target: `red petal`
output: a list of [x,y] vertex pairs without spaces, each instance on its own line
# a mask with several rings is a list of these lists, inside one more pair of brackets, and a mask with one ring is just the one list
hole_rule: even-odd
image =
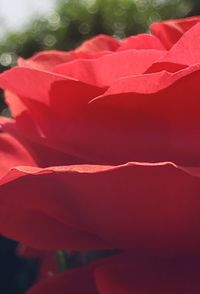
[[200,22],[200,17],[193,17],[189,18],[179,19],[165,21],[158,23],[153,23],[150,27],[151,31],[156,37],[160,39],[164,46],[168,49],[169,49],[180,39],[183,34],[193,26],[199,22]]
[[[11,91],[17,95],[24,98],[30,98],[44,104],[45,105],[49,106],[53,99],[49,94],[53,86],[57,82],[64,82],[67,92],[68,90],[68,95],[73,93],[73,97],[76,101],[79,96],[79,104],[81,104],[81,100],[85,91],[87,92],[87,101],[91,99],[89,91],[91,90],[91,97],[94,93],[94,87],[90,87],[72,78],[66,77],[52,73],[29,68],[21,67],[15,67],[10,70],[5,71],[4,73],[0,75],[0,87]],[[42,83],[42,87],[37,86]],[[57,106],[60,103],[57,101]]]
[[[200,159],[199,150],[200,146],[198,124],[199,126],[199,100],[197,94],[199,87],[199,65],[186,68],[175,73],[160,72],[155,74],[141,75],[124,78],[115,82],[104,95],[88,103],[88,92],[79,91],[79,86],[74,87],[73,93],[77,94],[77,99],[66,99],[68,82],[60,81],[53,84],[49,94],[52,107],[59,115],[55,115],[50,108],[45,108],[43,104],[38,104],[32,99],[26,101],[28,109],[32,111],[31,116],[44,134],[46,138],[46,144],[71,155],[89,162],[102,163],[121,163],[129,161],[148,161],[152,162],[170,160],[183,165],[200,165]],[[73,120],[69,120],[70,116],[74,116]],[[85,96],[81,98],[78,93]]]
[[37,161],[28,143],[27,143],[19,136],[6,132],[6,123],[9,123],[13,121],[2,117],[0,117],[0,124],[1,128],[0,137],[0,177],[1,177],[6,174],[9,170],[15,166],[20,165],[30,165],[37,166]]
[[58,74],[65,75],[83,82],[100,87],[104,87],[108,86],[118,79],[122,77],[130,76],[136,74],[140,74],[144,72],[156,61],[160,58],[165,55],[164,51],[153,50],[136,50],[132,49],[134,50],[123,51],[104,56],[97,59],[87,60],[78,60],[56,66],[53,71]]
[[92,53],[102,51],[115,51],[119,47],[120,43],[121,42],[111,36],[101,34],[101,35],[96,36],[82,43],[81,46],[76,49],[75,52],[90,52]]
[[70,156],[65,153],[60,152],[45,146],[40,145],[26,139],[19,132],[16,127],[15,121],[11,119],[6,119],[0,116],[0,124],[2,127],[2,131],[0,134],[0,155],[1,159],[0,166],[0,178],[12,168],[16,166],[23,165],[37,166],[44,167],[55,165],[72,164],[81,162],[78,159]]
[[139,35],[129,37],[122,40],[121,44],[117,51],[121,51],[133,49],[152,49],[161,50],[165,50],[165,48],[162,44],[160,40],[156,37],[152,35],[148,34],[137,34]]
[[199,23],[194,26],[182,36],[178,42],[167,52],[165,56],[161,57],[162,58],[158,61],[161,62],[172,62],[187,65],[195,64],[200,62],[200,23]]
[[19,58],[18,61],[18,65],[24,67],[29,67],[42,70],[49,70],[53,67],[61,63],[64,63],[73,60],[72,56],[71,56],[70,52],[54,51],[44,51],[34,55],[34,56],[28,59]]
[[[62,119],[67,120],[75,115],[75,116],[86,106],[88,101],[105,91],[96,87],[87,85],[77,81],[61,76],[42,71],[27,68],[17,67],[5,72],[0,77],[0,86],[15,93],[7,95],[7,101],[16,119],[18,126],[22,132],[33,140],[44,141],[49,145],[56,145],[57,137],[56,133],[59,128],[58,124],[64,125]],[[42,83],[42,88],[37,86]],[[50,144],[51,140],[54,142]]]
[[0,197],[0,232],[8,237],[16,239],[34,248],[49,250],[57,248],[80,249],[111,248],[130,248],[139,251],[152,252],[157,255],[165,253],[170,254],[176,252],[198,251],[200,244],[200,238],[198,233],[200,228],[199,214],[200,204],[199,196],[200,190],[200,169],[181,169],[170,163],[150,164],[143,164],[131,163],[126,165],[112,167],[102,166],[79,166],[57,167],[45,169],[29,168],[19,168],[11,171],[7,177],[1,180]]
[[28,67],[40,70],[45,70],[49,71],[50,70],[57,65],[60,64],[75,60],[76,59],[84,58],[86,59],[97,58],[104,55],[112,53],[109,51],[105,51],[107,50],[96,52],[90,52],[78,51],[74,50],[76,51],[61,52],[63,51],[46,51],[40,52],[28,59],[19,58],[18,61],[18,65],[22,67]]
[[128,77],[120,80],[113,84],[105,94],[91,101],[90,102],[85,112],[80,114],[77,120],[70,123],[70,133],[66,132],[67,136],[66,144],[73,146],[73,150],[79,157],[87,159],[89,162],[106,163],[121,163],[129,161],[135,161],[152,162],[170,160],[182,165],[200,165],[200,155],[199,151],[200,147],[199,128],[200,121],[199,112],[199,99],[196,93],[200,90],[199,77],[200,73],[199,69],[199,65],[185,69],[173,74],[173,73],[162,72],[154,74]]
[[91,268],[86,268],[84,267],[79,269],[67,271],[61,274],[57,275],[54,276],[44,281],[37,284],[31,289],[26,293],[28,294],[64,294],[68,293],[69,294],[97,294],[99,293],[96,288],[95,281]]
[[105,264],[96,269],[96,283],[100,294],[108,294],[112,293],[119,294],[131,294],[135,293],[144,294],[198,294],[200,291],[200,284],[199,277],[200,273],[199,266],[199,256],[195,257],[179,257],[168,259],[144,258],[141,261],[139,258],[135,258],[129,254],[122,254],[122,255],[114,258],[108,259]]

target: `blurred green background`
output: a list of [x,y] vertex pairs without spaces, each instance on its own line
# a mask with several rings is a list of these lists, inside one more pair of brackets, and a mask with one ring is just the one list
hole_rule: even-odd
[[[200,0],[62,0],[58,0],[54,11],[45,17],[37,18],[24,27],[21,31],[7,33],[4,37],[0,39],[0,72],[5,70],[16,64],[17,57],[20,56],[27,58],[39,51],[55,49],[68,50],[80,44],[82,41],[100,33],[114,35],[120,38],[139,33],[148,31],[149,24],[155,21],[172,18],[181,18],[190,15],[198,15],[200,11]],[[35,267],[33,263],[18,258],[15,254],[16,243],[9,241],[4,238],[0,238],[0,294],[11,294],[24,293],[26,289],[30,286],[36,273]],[[3,101],[2,90],[0,93],[0,112],[5,113],[5,105]]]

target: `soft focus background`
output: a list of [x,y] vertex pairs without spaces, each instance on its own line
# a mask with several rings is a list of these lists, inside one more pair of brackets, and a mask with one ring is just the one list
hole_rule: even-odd
[[[82,42],[82,41],[100,33],[114,35],[121,38],[142,32],[146,32],[150,23],[164,19],[173,18],[181,18],[190,15],[196,15],[200,14],[200,0],[16,0],[0,0],[0,72],[3,71],[16,64],[16,60],[18,56],[28,58],[37,51],[54,49],[67,50],[73,48]],[[25,292],[28,287],[32,284],[36,275],[36,270],[37,266],[34,262],[21,259],[16,256],[15,252],[17,244],[0,236],[0,294],[20,294]],[[4,105],[2,92],[0,92],[0,112],[7,116],[6,104]]]

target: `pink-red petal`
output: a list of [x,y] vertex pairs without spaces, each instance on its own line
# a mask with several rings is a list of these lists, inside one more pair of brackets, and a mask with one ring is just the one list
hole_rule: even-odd
[[73,147],[73,151],[79,153],[79,157],[98,163],[121,163],[129,161],[143,161],[152,162],[170,160],[182,165],[200,165],[199,114],[199,109],[200,105],[197,93],[200,91],[199,87],[200,67],[198,65],[181,70],[176,73],[161,72],[153,74],[133,76],[119,80],[112,85],[105,94],[91,101],[90,102],[84,113],[80,113],[79,117],[71,123],[66,142]]
[[186,65],[190,65],[200,63],[200,23],[199,23],[194,26],[181,37],[177,42],[164,56],[160,58],[159,62],[172,62],[181,64]]
[[61,63],[64,63],[73,60],[73,59],[72,55],[68,52],[52,50],[53,51],[46,51],[40,52],[36,54],[32,57],[28,59],[19,58],[18,61],[18,65],[24,67],[29,67],[41,70],[49,70],[53,67]]
[[147,70],[152,64],[165,55],[165,51],[151,49],[149,50],[139,50],[134,49],[126,51],[121,51],[110,55],[106,55],[97,59],[87,60],[78,60],[56,66],[53,70],[55,73],[70,77],[89,84],[100,87],[104,87],[108,86],[120,78],[129,76],[137,74],[141,74]]
[[170,163],[146,164],[131,163],[120,166],[98,166],[88,165],[57,167],[43,169],[22,167],[11,171],[8,176],[1,180],[0,195],[0,232],[8,237],[16,239],[34,248],[49,250],[55,248],[77,249],[114,248],[128,248],[136,251],[149,252],[156,254],[173,254],[177,252],[194,252],[199,251],[200,242],[199,231],[200,226],[199,215],[200,203],[199,199],[200,187],[200,169],[180,168]]
[[115,38],[114,38],[111,36],[100,34],[84,42],[74,51],[77,52],[81,52],[88,53],[86,52],[92,53],[104,51],[116,51],[117,49],[120,45],[120,41]]
[[117,50],[117,51],[121,51],[133,49],[139,49],[137,50],[146,49],[152,49],[161,50],[165,50],[165,48],[159,39],[155,36],[148,34],[137,34],[139,35],[129,37],[122,40],[120,46]]
[[190,17],[192,18],[179,19],[163,21],[164,22],[155,23],[151,24],[150,28],[152,33],[158,38],[160,39],[164,46],[168,49],[169,49],[180,39],[182,35],[196,24],[200,22],[200,17]]
[[0,178],[8,172],[9,170],[15,166],[22,165],[28,165],[37,166],[37,160],[32,151],[28,143],[25,142],[21,137],[6,131],[6,126],[8,123],[12,123],[13,125],[13,121],[9,119],[3,118],[5,117],[0,117],[0,171]]

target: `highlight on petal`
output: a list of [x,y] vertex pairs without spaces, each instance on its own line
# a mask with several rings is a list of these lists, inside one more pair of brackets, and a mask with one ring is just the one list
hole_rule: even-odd
[[27,59],[19,58],[18,61],[18,65],[23,67],[27,67],[34,68],[40,70],[51,70],[54,66],[71,61],[75,59],[84,58],[95,58],[108,53],[116,50],[120,46],[120,41],[110,36],[104,35],[98,35],[89,40],[82,43],[77,49],[65,52],[66,51],[62,51],[52,50],[40,52]]
[[[76,82],[75,80],[47,72],[29,68],[21,67],[15,67],[6,71],[0,75],[0,88],[5,89],[12,91],[17,95],[22,97],[26,97],[34,99],[47,105],[49,104],[49,91],[52,84],[57,81],[62,81],[66,80],[70,82]],[[42,82],[42,88],[37,86]]]
[[[29,115],[43,135],[45,143],[50,147],[77,158],[84,162],[107,164],[117,164],[132,161],[154,162],[159,161],[173,161],[181,165],[198,165],[200,161],[199,150],[200,146],[198,125],[199,117],[199,100],[197,94],[199,87],[199,64],[179,70],[175,73],[162,71],[157,73],[132,76],[120,79],[112,84],[108,91],[92,86],[71,80],[64,80],[51,82],[45,72],[41,72],[37,75],[34,71],[27,69],[21,72],[24,76],[30,74],[34,76],[35,81],[32,85],[34,93],[33,98],[20,98],[27,110],[32,112]],[[42,79],[47,79],[47,87],[45,91],[49,91],[46,106],[41,92],[34,89]],[[28,119],[27,117],[18,115],[17,124],[21,119],[21,127]],[[23,88],[24,95],[32,94],[30,90],[31,86]],[[18,100],[9,98],[11,107]],[[34,135],[26,130],[27,138]],[[17,75],[18,69],[13,74],[13,81]],[[74,99],[68,99],[71,92]],[[22,94],[20,87],[18,91]]]
[[[58,121],[65,119],[65,121],[77,114],[86,106],[88,101],[104,92],[104,90],[93,86],[87,85],[76,80],[50,73],[28,68],[16,67],[5,72],[0,77],[0,87],[8,90],[13,93],[6,94],[7,101],[21,131],[25,132],[28,137],[38,137],[38,140],[41,141],[40,137],[47,138],[49,142],[52,141],[56,142],[57,138],[55,137]],[[42,83],[42,88],[37,86]]]
[[180,38],[177,42],[164,56],[160,58],[159,62],[172,62],[181,64],[186,65],[190,65],[200,63],[200,23],[199,23],[195,25]]
[[181,19],[169,20],[151,24],[150,29],[153,35],[160,39],[164,46],[168,49],[169,49],[180,39],[182,35],[190,29],[196,24],[200,22],[200,17],[187,17],[189,18]]
[[122,40],[120,46],[117,50],[117,51],[121,51],[133,49],[141,50],[142,49],[151,49],[162,50],[166,50],[165,48],[159,39],[155,36],[148,34],[139,34],[135,36],[128,37]]
[[84,42],[74,51],[77,52],[90,52],[92,53],[102,51],[115,51],[120,45],[120,41],[115,38],[114,38],[111,36],[100,34]]
[[122,51],[108,55],[103,56],[97,59],[87,60],[77,60],[72,62],[66,63],[56,66],[53,70],[55,73],[73,78],[85,83],[100,87],[106,87],[116,81],[120,78],[142,73],[146,71],[153,63],[165,55],[164,51],[151,49],[152,50],[140,50],[132,49],[134,50]]
[[61,63],[67,62],[73,60],[72,55],[68,52],[52,50],[50,51],[46,51],[40,52],[28,59],[19,58],[18,61],[18,65],[24,67],[29,67],[41,70],[49,70],[53,67]]
[[[50,100],[57,99],[56,104],[58,108],[60,108],[58,99],[62,99],[59,95],[52,97],[50,92],[52,87],[54,87],[60,83],[65,86],[65,91],[62,86],[63,95],[68,95],[68,99],[67,102],[71,105],[75,103],[74,101],[80,100],[77,106],[81,104],[81,100],[88,101],[96,95],[103,92],[102,90],[96,87],[90,86],[83,83],[74,78],[67,77],[53,73],[28,68],[20,67],[15,67],[10,70],[5,71],[4,73],[0,75],[0,87],[4,89],[9,90],[17,95],[21,98],[28,98],[39,102],[47,106],[50,106],[52,101]],[[43,87],[37,87],[41,83]],[[70,99],[73,94],[73,101]],[[60,89],[58,87],[57,91],[59,92]],[[70,106],[68,104],[68,112]],[[57,84],[55,83],[60,82]]]
[[63,51],[57,51],[53,50],[51,51],[46,51],[40,52],[36,54],[32,57],[27,59],[19,58],[18,59],[18,65],[22,67],[27,67],[36,69],[40,70],[51,71],[53,67],[57,66],[56,65],[72,61],[78,59],[85,58],[83,59],[88,59],[97,58],[110,53],[112,52],[108,50],[91,52],[89,51],[84,52],[84,51],[75,50],[65,52]]
[[[173,72],[162,70],[164,71],[154,72],[149,74],[139,75],[135,75],[121,79],[113,83],[105,93],[101,96],[93,99],[89,102],[91,103],[109,95],[116,94],[127,93],[150,94],[158,92],[162,90],[166,89],[177,82],[183,78],[191,75],[196,72],[199,72],[200,68],[200,63],[187,67],[183,66],[185,65],[180,65],[180,70],[177,72]],[[194,84],[196,81],[194,78]]]
[[7,237],[15,239],[31,247],[46,250],[50,250],[58,248],[65,248],[71,250],[97,249],[104,248],[118,248],[131,249],[137,252],[150,252],[157,255],[164,254],[173,254],[177,252],[196,252],[200,245],[199,229],[200,225],[199,216],[200,202],[199,198],[200,188],[200,168],[192,169],[182,168],[170,163],[147,164],[135,163],[130,163],[119,166],[97,166],[89,165],[54,167],[45,169],[20,167],[14,169],[5,177],[1,180],[0,195],[0,232]]

